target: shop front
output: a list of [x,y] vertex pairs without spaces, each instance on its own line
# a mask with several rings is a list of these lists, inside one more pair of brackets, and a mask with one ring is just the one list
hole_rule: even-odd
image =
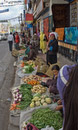
[[71,2],[70,0],[68,4],[56,4],[52,5],[52,9],[53,17],[54,26],[56,27],[56,32],[58,33],[59,37],[58,36],[59,44],[59,52],[72,60],[77,61],[77,48],[78,40],[77,42],[78,30],[78,17],[77,19],[78,14],[77,10],[78,8],[78,4],[77,0],[72,0]]

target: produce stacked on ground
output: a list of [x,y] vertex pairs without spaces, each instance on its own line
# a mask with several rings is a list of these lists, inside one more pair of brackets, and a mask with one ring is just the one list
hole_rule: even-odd
[[33,86],[32,90],[31,88],[32,93],[40,93],[41,94],[46,92],[46,88],[41,85],[37,85]]
[[29,74],[33,72],[34,71],[36,70],[31,66],[33,65],[27,65],[23,67],[23,73]]
[[[32,86],[27,84],[22,84],[18,90],[16,89],[14,93],[13,92],[13,97],[14,101],[12,105],[11,103],[11,108],[10,109],[10,110],[14,110],[16,109],[15,108],[18,109],[16,108],[23,109],[27,108],[30,104],[33,97],[32,94],[31,90]],[[12,106],[17,106],[12,109],[13,107]]]
[[30,66],[35,67],[35,62],[31,60],[27,61],[21,61],[21,67],[27,66],[28,65],[32,65]]
[[40,95],[36,96],[38,95],[34,96],[30,105],[31,108],[41,106],[47,106],[47,105],[52,103],[52,99],[45,95],[40,96],[42,95]]
[[24,124],[23,128],[25,129],[27,124],[30,123],[31,123],[36,126],[39,130],[43,128],[46,128],[46,126],[50,126],[51,127],[52,125],[55,130],[60,130],[58,129],[62,128],[62,123],[63,123],[62,119],[61,114],[60,112],[53,111],[49,108],[42,108],[44,109],[41,108],[36,110],[34,110],[36,111],[32,113],[32,116],[30,120],[27,121],[29,122],[24,122]]
[[26,83],[29,84],[33,86],[33,85],[37,85],[41,83],[40,82],[36,80],[32,80]]
[[26,77],[28,76],[23,77],[22,80],[24,83],[27,83],[33,80],[39,81],[39,82],[43,79],[39,76],[35,75],[29,75],[31,76]]
[[28,107],[30,104],[33,97],[32,94],[31,90],[32,86],[27,84],[22,84],[20,90],[20,91],[22,94],[22,99],[19,106],[20,109],[24,109]]
[[21,101],[22,99],[22,95],[20,91],[19,92],[19,88],[18,88],[14,90],[13,93],[13,98],[14,102],[13,103],[15,104]]

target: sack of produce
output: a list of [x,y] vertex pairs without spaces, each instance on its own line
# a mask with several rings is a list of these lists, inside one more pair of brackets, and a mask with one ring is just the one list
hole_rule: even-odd
[[[48,107],[44,107],[46,108],[32,109],[31,111],[25,112],[21,112],[20,118],[20,122],[21,126],[20,125],[20,130],[24,130],[24,129],[28,123],[30,123],[34,125],[39,129],[46,128],[46,126],[52,127],[55,129],[53,130],[58,130],[62,127],[63,121],[62,117],[60,112],[52,110]],[[23,125],[24,123],[24,127]]]
[[12,56],[17,57],[19,53],[15,48],[13,51],[12,49]]
[[46,128],[42,128],[41,130],[54,130],[54,128],[52,127],[46,126]]

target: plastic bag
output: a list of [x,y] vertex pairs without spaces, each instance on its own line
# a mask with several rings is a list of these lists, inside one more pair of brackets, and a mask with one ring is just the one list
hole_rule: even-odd
[[34,125],[30,123],[28,124],[27,125],[25,130],[40,130],[34,126]]
[[54,128],[52,127],[46,126],[46,128],[42,128],[41,130],[54,130]]

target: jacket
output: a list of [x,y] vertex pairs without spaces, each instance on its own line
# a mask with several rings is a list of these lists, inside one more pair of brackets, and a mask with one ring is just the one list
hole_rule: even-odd
[[15,43],[19,43],[20,42],[19,35],[16,35],[15,38]]

